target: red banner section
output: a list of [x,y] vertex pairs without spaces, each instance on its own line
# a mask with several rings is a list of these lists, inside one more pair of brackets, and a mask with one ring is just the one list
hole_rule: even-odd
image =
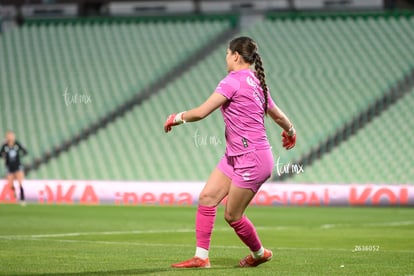
[[[130,182],[108,181],[25,180],[24,185],[27,202],[35,202],[41,204],[76,204],[91,205],[104,204],[127,205],[195,205],[198,201],[198,195],[203,187],[204,182]],[[414,185],[361,185],[345,184],[341,185],[335,184],[299,184],[265,183],[252,201],[251,205],[276,206],[366,206],[414,206]],[[0,186],[0,203],[16,203],[17,201],[12,190],[8,186],[5,181]],[[18,198],[18,189],[16,189]]]

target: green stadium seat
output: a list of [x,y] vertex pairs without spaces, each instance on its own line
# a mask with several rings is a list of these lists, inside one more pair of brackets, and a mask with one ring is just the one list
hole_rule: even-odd
[[[213,38],[230,27],[229,21],[216,20],[188,22],[184,21],[177,22],[164,22],[94,23],[82,22],[69,24],[61,23],[24,25],[20,28],[5,33],[0,36],[0,53],[1,89],[0,100],[1,106],[0,129],[13,128],[22,142],[26,144],[30,152],[30,158],[38,157],[44,152],[68,139],[105,114],[141,91],[150,84],[182,62],[190,55],[208,43]],[[89,104],[78,104],[66,105],[64,94],[66,90],[69,94],[87,95],[93,101]]]
[[414,112],[412,108],[414,105],[414,88],[412,91],[401,99],[369,124],[348,140],[344,142],[337,147],[330,153],[325,155],[319,160],[307,168],[304,174],[294,176],[289,182],[332,183],[389,184],[413,184],[414,172],[412,168],[412,157],[414,154],[414,143],[412,139],[412,130],[414,127]]
[[[414,54],[411,49],[414,44],[414,19],[405,17],[377,17],[373,18],[352,17],[344,18],[263,20],[242,33],[251,36],[259,43],[259,51],[263,58],[267,81],[274,99],[293,121],[298,132],[298,142],[294,150],[286,151],[281,147],[280,130],[270,119],[266,119],[267,132],[275,156],[286,162],[297,160],[339,129],[380,97],[407,72],[414,66]],[[59,171],[48,174],[49,164],[32,173],[31,177],[49,178],[52,174],[72,179],[97,179],[201,181],[206,179],[224,152],[224,125],[218,110],[203,122],[181,126],[168,134],[164,134],[162,127],[167,114],[197,106],[207,98],[225,73],[225,43],[220,48],[200,63],[189,69],[182,77],[171,83],[141,105],[54,161],[58,164],[52,166]],[[155,80],[162,74],[168,64],[181,62],[196,45],[192,45],[197,39],[202,40],[198,45],[208,42],[203,24],[178,23],[161,26],[151,23],[138,25],[133,24],[93,25],[65,27],[65,33],[71,33],[73,42],[66,47],[81,52],[92,46],[77,49],[73,41],[103,41],[113,38],[114,44],[107,47],[101,43],[96,54],[85,52],[84,57],[90,56],[100,61],[96,74],[86,73],[81,76],[74,76],[70,81],[79,81],[81,85],[94,76],[98,79],[92,91],[101,91],[102,97],[127,97],[136,88],[144,88],[142,81],[150,79]],[[289,182],[322,183],[408,183],[413,177],[412,173],[403,175],[409,161],[404,153],[412,151],[413,145],[405,132],[399,137],[393,137],[390,127],[394,121],[407,124],[407,129],[412,129],[412,123],[404,121],[413,116],[409,105],[413,106],[412,96],[407,96],[345,142],[305,169],[305,173],[294,176]],[[136,58],[137,49],[130,45],[140,45],[140,38],[153,42],[158,33],[167,36],[174,30],[180,30],[177,36],[171,37],[168,45],[183,44],[184,39],[190,46],[185,49],[163,51],[163,43],[143,44],[139,51],[144,51],[149,57]],[[89,107],[81,106],[76,120],[67,119],[66,125],[78,122]],[[216,34],[226,27],[214,22],[206,25]],[[96,97],[95,102],[102,105],[102,112],[107,111],[113,102],[108,103]],[[128,69],[110,75],[111,66]],[[196,145],[195,135],[206,140],[206,145]],[[70,162],[77,162],[79,167],[65,169]],[[392,158],[392,165],[383,161],[395,152]],[[85,36],[81,39],[74,35],[75,30]],[[222,144],[212,145],[215,139],[220,140]],[[175,61],[169,61],[170,56],[175,53]],[[65,67],[62,76],[70,73]],[[154,59],[160,60],[157,64],[150,63]],[[112,53],[122,51],[114,57]],[[93,111],[87,118],[93,118]]]

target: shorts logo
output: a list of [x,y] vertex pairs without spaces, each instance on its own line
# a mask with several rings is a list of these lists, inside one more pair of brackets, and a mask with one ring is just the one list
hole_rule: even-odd
[[250,178],[250,173],[247,172],[247,173],[242,174],[243,180],[246,181],[252,180]]

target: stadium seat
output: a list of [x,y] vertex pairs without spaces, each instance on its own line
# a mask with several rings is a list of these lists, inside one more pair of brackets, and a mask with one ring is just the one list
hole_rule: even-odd
[[[0,53],[1,89],[6,92],[0,94],[1,111],[0,130],[11,128],[15,131],[18,137],[29,149],[31,158],[37,157],[47,150],[63,142],[134,95],[182,62],[193,53],[231,25],[227,20],[211,20],[188,22],[186,20],[174,22],[112,22],[94,23],[80,20],[71,24],[55,22],[54,24],[28,24],[0,35]],[[91,101],[87,103],[70,104],[70,99],[65,99],[65,94],[88,96]]]
[[[297,144],[294,150],[286,151],[281,147],[280,128],[273,123],[270,118],[266,119],[267,132],[275,157],[286,163],[298,159],[327,138],[380,97],[407,72],[414,66],[414,53],[411,49],[414,42],[414,21],[412,17],[371,17],[365,18],[356,16],[347,18],[299,18],[267,20],[260,22],[243,32],[259,42],[259,51],[263,58],[267,81],[273,98],[292,120],[298,132]],[[168,113],[181,111],[198,105],[208,97],[225,73],[225,43],[219,49],[142,104],[90,138],[57,159],[59,174],[72,179],[174,180],[205,180],[224,152],[224,124],[218,111],[202,122],[181,126],[173,129],[172,133],[164,134],[162,127]],[[376,119],[342,145],[336,148],[289,181],[300,182],[329,182],[342,183],[380,181],[400,183],[408,178],[376,175],[381,166],[388,166],[380,160],[392,152],[387,149],[388,145],[398,140],[403,146],[395,152],[410,151],[410,140],[405,132],[401,138],[390,139],[385,120]],[[133,31],[134,26],[124,24],[114,40],[126,39],[125,53],[120,53],[116,62],[113,57],[103,63],[102,55],[98,55],[102,63],[99,67],[102,83],[97,83],[96,89],[102,89],[102,95],[114,95],[114,91],[122,87],[124,92],[141,84],[133,83],[135,74],[158,74],[163,67],[146,61],[132,58],[134,50],[130,45],[139,44],[139,35],[133,35],[130,42],[125,34]],[[181,27],[185,30],[180,39],[174,38],[171,43],[184,44],[191,50],[192,38],[183,43],[184,33],[198,34],[187,31],[192,28],[203,28],[202,23],[196,27],[189,24]],[[128,75],[130,71],[108,77],[108,68],[114,64],[119,67],[128,66],[129,59],[133,59],[128,67],[134,74]],[[150,40],[159,30],[156,24],[142,27],[142,37]],[[49,177],[48,164],[31,173],[32,178]],[[144,49],[152,53],[165,55],[165,61],[173,52],[160,51],[160,43]],[[404,118],[413,117],[412,111],[405,99],[394,106],[404,105]],[[104,27],[100,40],[105,41],[104,35],[115,34],[117,25]],[[63,172],[70,160],[76,160],[78,167]],[[394,116],[397,121],[404,119],[392,114],[390,107],[380,118]],[[147,64],[144,72],[133,71],[140,64]],[[185,57],[186,51],[176,55],[176,62]],[[169,25],[163,31],[167,35],[176,25]],[[408,161],[401,156],[395,163]],[[116,50],[123,45],[113,44]],[[380,135],[374,134],[381,127]],[[91,31],[87,37],[95,37]],[[89,158],[80,158],[87,153]],[[357,157],[364,165],[357,163]],[[88,26],[98,29],[98,25]],[[110,56],[111,48],[106,53]],[[220,29],[219,25],[212,29]]]
[[414,127],[413,113],[414,99],[414,88],[410,93],[405,96],[356,134],[333,150],[331,153],[327,154],[307,168],[305,168],[306,173],[297,175],[290,179],[289,182],[326,183],[351,183],[374,184],[412,184],[414,177],[414,171],[412,167],[412,157],[414,154],[414,143],[412,139],[412,130]]

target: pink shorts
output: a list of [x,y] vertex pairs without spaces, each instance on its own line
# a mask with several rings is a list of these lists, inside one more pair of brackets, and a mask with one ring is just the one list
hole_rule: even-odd
[[237,156],[229,156],[225,154],[220,161],[217,166],[218,169],[231,179],[233,184],[241,188],[246,188],[250,189],[256,193],[264,182],[271,176],[274,165],[274,161],[271,149],[265,150],[258,150]]

